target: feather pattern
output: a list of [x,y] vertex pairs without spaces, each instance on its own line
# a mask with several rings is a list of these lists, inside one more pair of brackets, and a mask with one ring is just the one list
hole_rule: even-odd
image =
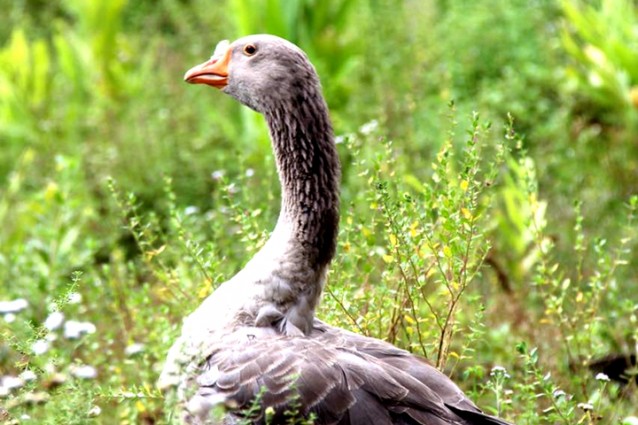
[[186,422],[192,424],[216,423],[205,407],[222,400],[228,412],[225,421],[249,420],[253,424],[283,423],[293,414],[299,417],[312,418],[315,425],[392,424],[436,425],[441,424],[480,424],[505,425],[505,421],[483,414],[450,379],[425,361],[385,342],[351,333],[315,320],[310,338],[282,335],[269,328],[245,327],[218,341],[203,365],[199,376],[191,382],[193,395],[188,404],[190,412],[185,417]]

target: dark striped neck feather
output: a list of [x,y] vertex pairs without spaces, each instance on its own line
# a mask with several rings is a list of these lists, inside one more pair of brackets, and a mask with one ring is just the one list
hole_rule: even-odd
[[276,230],[272,237],[289,238],[290,243],[298,250],[296,258],[305,257],[308,267],[319,269],[327,266],[334,256],[338,229],[340,166],[326,104],[316,87],[301,96],[297,96],[294,103],[284,103],[277,108],[272,108],[265,114],[270,130],[282,192],[281,211],[278,226],[286,231]]

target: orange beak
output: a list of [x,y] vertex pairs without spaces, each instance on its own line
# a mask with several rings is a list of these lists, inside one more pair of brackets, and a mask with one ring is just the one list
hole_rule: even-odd
[[212,57],[207,61],[188,70],[184,77],[185,81],[192,84],[205,84],[222,90],[228,83],[228,66],[230,62],[231,54],[231,50],[227,43],[222,42],[218,45]]

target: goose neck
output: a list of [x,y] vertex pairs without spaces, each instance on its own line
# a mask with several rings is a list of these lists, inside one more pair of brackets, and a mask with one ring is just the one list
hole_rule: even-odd
[[322,268],[328,265],[334,254],[338,227],[340,166],[334,142],[333,132],[328,115],[327,108],[321,96],[307,96],[300,101],[274,109],[265,116],[269,126],[282,192],[281,208],[279,220],[273,236],[285,239],[298,251],[296,257],[304,257],[311,268]]

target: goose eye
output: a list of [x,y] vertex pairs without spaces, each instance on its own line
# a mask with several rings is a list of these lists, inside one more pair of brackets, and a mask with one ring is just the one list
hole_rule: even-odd
[[257,48],[252,44],[248,44],[244,46],[243,51],[247,56],[251,56],[255,54],[257,50]]

